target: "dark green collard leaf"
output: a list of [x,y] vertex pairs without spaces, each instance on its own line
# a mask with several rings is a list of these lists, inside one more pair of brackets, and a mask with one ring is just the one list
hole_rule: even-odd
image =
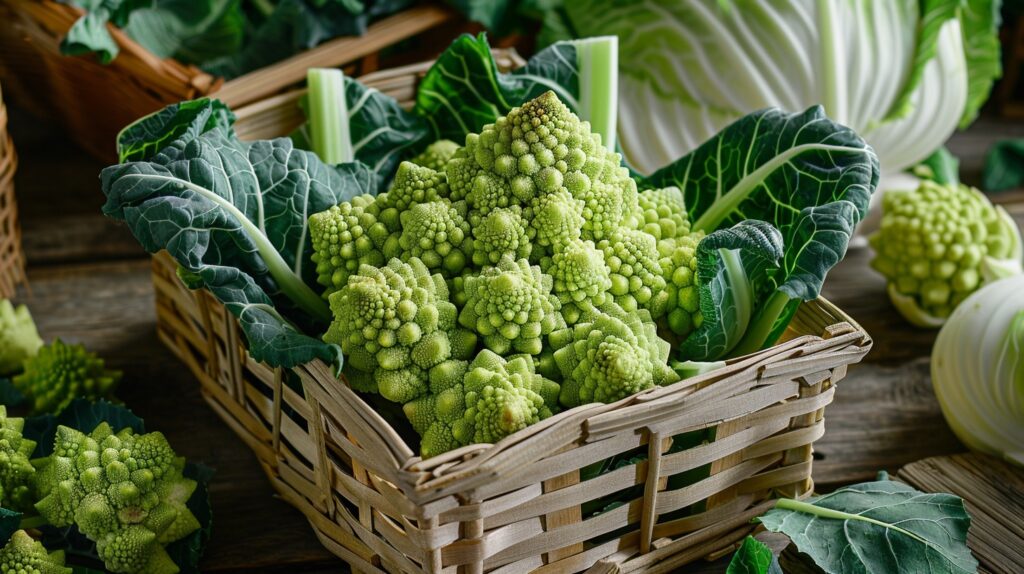
[[130,427],[135,433],[145,433],[144,421],[127,408],[103,400],[92,402],[85,399],[76,399],[58,415],[49,414],[26,418],[23,433],[25,437],[36,442],[37,446],[33,455],[34,459],[52,455],[57,426],[65,426],[89,433],[103,422],[107,422],[112,428],[119,430]]
[[642,188],[680,187],[695,229],[711,232],[752,218],[770,222],[781,232],[785,251],[780,270],[771,276],[778,291],[770,305],[758,305],[759,313],[752,321],[759,339],[749,351],[774,342],[794,314],[799,301],[817,298],[828,271],[844,256],[856,225],[865,216],[879,177],[878,159],[871,148],[851,130],[829,120],[819,106],[799,114],[787,114],[775,109],[758,111],[735,122],[693,152],[638,182]]
[[173,57],[187,63],[199,63],[238,51],[242,46],[246,22],[239,0],[162,0],[132,11],[123,29],[130,36],[155,55],[161,58]]
[[983,187],[985,191],[996,192],[1019,188],[1024,186],[1024,139],[1007,139],[995,143],[986,155],[983,176]]
[[804,503],[786,500],[780,501],[777,507],[758,519],[769,530],[786,534],[802,552],[810,556],[820,568],[831,574],[859,574],[871,572],[904,573],[959,574],[976,572],[978,563],[971,554],[966,542],[970,521],[962,499],[953,495],[923,493],[899,482],[881,480],[846,487]]
[[234,123],[235,117],[228,107],[219,100],[202,98],[170,105],[138,120],[122,129],[117,138],[117,151],[121,162],[148,160],[154,156],[165,146],[180,138],[190,140],[218,126],[229,127]]
[[756,314],[758,304],[766,300],[776,288],[771,279],[778,269],[779,262],[783,255],[782,235],[771,225],[763,221],[747,220],[732,227],[713,232],[699,243],[696,255],[698,280],[700,285],[700,307],[704,322],[681,344],[681,356],[700,361],[712,361],[724,356],[739,343]]
[[62,54],[72,56],[95,54],[101,63],[108,64],[119,54],[119,47],[107,29],[110,16],[108,9],[101,9],[94,11],[89,11],[74,23],[62,41],[60,46]]
[[747,536],[741,546],[733,556],[726,570],[726,574],[783,574],[778,561],[769,547],[751,536]]
[[0,404],[10,409],[28,405],[28,400],[13,384],[10,378],[0,377]]
[[[430,128],[422,118],[406,110],[392,97],[346,76],[345,81],[345,94],[349,120],[349,131],[355,159],[367,165],[376,175],[377,189],[387,189],[401,161],[413,157],[433,141]],[[307,124],[303,125],[290,135],[297,148],[311,150]],[[305,99],[301,104],[305,110]]]
[[486,124],[492,123],[513,108],[550,90],[554,91],[571,110],[577,110],[579,76],[575,47],[570,43],[558,43],[538,53],[525,66],[510,73],[500,73],[492,56],[485,34],[475,37],[467,35],[460,36],[438,59],[421,82],[414,111],[426,120],[434,130],[434,139],[448,139],[461,143],[469,133],[479,133]]
[[0,547],[3,547],[11,537],[15,531],[19,529],[22,514],[15,511],[0,507]]
[[303,328],[315,333],[318,323],[330,318],[324,302],[315,289],[315,270],[310,262],[311,246],[308,237],[308,216],[360,194],[376,192],[373,174],[361,163],[327,166],[311,153],[295,149],[289,138],[241,143],[227,126],[218,125],[194,138],[190,133],[172,142],[147,162],[133,162],[104,169],[101,183],[108,200],[103,211],[109,216],[126,222],[145,249],[152,253],[166,249],[186,271],[195,276],[240,320],[252,356],[273,366],[292,367],[318,358],[341,365],[340,349],[301,333]]
[[957,185],[960,183],[959,172],[959,159],[955,156],[943,145],[933,153],[920,164],[913,169],[914,175],[922,178],[931,180],[944,185]]

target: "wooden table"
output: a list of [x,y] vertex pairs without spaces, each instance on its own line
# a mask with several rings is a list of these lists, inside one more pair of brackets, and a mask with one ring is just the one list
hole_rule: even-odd
[[[157,341],[149,260],[126,228],[102,217],[98,172],[103,167],[71,146],[55,130],[14,111],[11,129],[21,161],[16,183],[32,290],[20,299],[29,304],[43,336],[84,344],[126,374],[119,396],[154,429],[162,430],[181,455],[216,468],[210,491],[215,519],[212,539],[201,566],[205,572],[344,572],[347,568],[320,545],[301,514],[276,497],[251,453],[201,400],[198,385],[183,366]],[[851,368],[827,411],[827,434],[816,444],[815,480],[820,491],[872,478],[880,468],[894,472],[904,464],[933,455],[955,453],[963,450],[945,423],[930,386],[928,354],[936,333],[912,328],[897,315],[885,296],[883,279],[868,268],[869,252],[854,250],[830,275],[824,294],[861,323],[875,339],[874,349],[863,363]],[[963,159],[966,180],[977,180],[983,152],[994,139],[1024,135],[1024,125],[984,119],[967,133],[958,135],[950,147]],[[724,572],[726,559],[715,563],[691,565],[687,572]],[[1019,221],[1024,221],[1024,195],[1011,195],[1010,209]]]

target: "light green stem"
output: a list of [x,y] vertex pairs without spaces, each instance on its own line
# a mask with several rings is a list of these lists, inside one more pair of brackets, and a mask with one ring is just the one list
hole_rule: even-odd
[[776,508],[786,510],[817,516],[823,518],[839,520],[855,520],[870,523],[885,528],[890,529],[910,537],[924,544],[929,545],[928,541],[911,532],[899,527],[866,516],[825,508],[801,501],[790,499],[779,499],[776,504]]
[[307,71],[309,125],[313,151],[326,163],[331,165],[353,161],[354,155],[351,140],[343,73],[340,69],[326,68],[312,68]]
[[577,62],[580,70],[579,91],[579,111],[582,118],[590,123],[593,132],[601,135],[603,143],[609,150],[614,151],[616,146],[618,79],[618,36],[602,36],[580,40],[573,42],[577,52]]
[[777,320],[792,298],[780,291],[776,291],[765,305],[763,311],[758,318],[746,331],[743,337],[730,353],[730,356],[740,356],[761,350],[764,346]]
[[47,520],[39,515],[22,518],[19,524],[19,529],[26,530],[39,527],[48,524]]

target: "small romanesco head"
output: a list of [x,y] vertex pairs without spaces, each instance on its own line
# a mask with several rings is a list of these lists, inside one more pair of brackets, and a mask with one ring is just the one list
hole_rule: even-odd
[[152,573],[157,574],[175,574],[179,570],[165,550],[166,545],[182,538],[200,528],[199,522],[186,505],[197,486],[196,482],[183,476],[184,459],[178,457],[162,435],[158,432],[136,435],[129,427],[116,433],[106,422],[88,434],[63,426],[58,427],[52,456],[44,460],[36,475],[36,487],[41,498],[35,507],[48,522],[59,527],[74,526],[97,545],[97,553],[109,571],[128,574]]
[[639,228],[659,240],[688,236],[691,228],[683,194],[676,186],[661,189],[644,191],[639,194],[639,203],[640,209],[637,223]]
[[703,231],[687,235],[658,241],[659,262],[666,282],[666,294],[665,313],[661,319],[676,336],[685,337],[702,324],[702,316],[700,310],[700,300],[697,271],[696,249],[704,235]]
[[41,542],[34,540],[23,530],[16,530],[4,547],[0,548],[0,574],[72,574],[72,569],[64,566],[65,557],[63,551],[48,552]]
[[6,375],[22,370],[24,361],[36,355],[43,344],[27,306],[21,305],[15,308],[9,300],[0,299],[0,375]]
[[479,275],[466,277],[464,284],[467,302],[459,316],[459,324],[480,334],[487,348],[499,354],[514,352],[538,355],[543,349],[543,337],[558,328],[564,327],[565,323],[559,312],[560,305],[557,297],[552,294],[552,278],[524,259],[515,260],[507,256],[500,260],[497,266],[485,268]]
[[30,460],[36,446],[34,441],[23,438],[22,434],[24,419],[7,417],[5,405],[0,405],[0,507],[20,512],[30,509],[33,504],[31,482],[35,469]]
[[641,231],[625,228],[619,228],[607,239],[600,242],[598,246],[604,253],[606,263],[611,271],[611,293],[618,304],[628,311],[639,309],[646,309],[655,317],[660,317],[665,313],[668,296],[656,242],[653,236]]
[[[399,237],[400,257],[407,261],[413,257],[420,259],[431,271],[443,272],[446,276],[458,275],[471,260],[473,253],[473,244],[470,234],[470,228],[464,217],[464,202],[454,205],[445,199],[431,202],[417,204],[400,214],[402,229]],[[460,204],[463,208],[460,214]]]
[[495,209],[481,219],[479,223],[472,231],[474,237],[473,252],[473,262],[478,268],[487,265],[496,265],[504,255],[510,256],[516,259],[527,259],[531,254],[532,245],[529,239],[527,229],[528,224],[524,218],[522,209],[518,206]]
[[454,155],[459,148],[458,144],[450,140],[442,139],[432,143],[420,154],[408,161],[414,164],[438,171],[443,171],[445,165]]
[[531,240],[535,245],[534,256],[552,253],[557,246],[580,239],[583,234],[583,224],[584,202],[573,197],[568,191],[563,190],[555,193],[543,195],[531,201],[525,212],[529,224],[528,233]]
[[554,359],[563,377],[560,394],[560,402],[564,407],[569,408],[593,402],[611,403],[656,385],[668,384],[678,380],[678,375],[667,365],[671,345],[657,336],[657,328],[647,311],[627,312],[615,304],[611,303],[595,311],[572,327],[553,333],[549,339],[555,350]]
[[68,406],[75,398],[94,400],[111,397],[121,379],[122,371],[106,369],[104,361],[94,354],[89,352],[81,345],[67,345],[57,338],[52,344],[42,347],[36,356],[26,361],[24,371],[12,379],[15,388],[30,400],[33,413],[58,413]]
[[383,266],[386,261],[382,251],[391,231],[379,219],[373,196],[363,195],[314,215],[309,218],[309,230],[313,251],[312,260],[316,265],[318,283],[325,287],[324,298],[344,287],[350,275],[357,272],[361,265]]
[[[398,231],[399,218],[401,213],[406,211],[416,204],[427,203],[449,198],[450,190],[444,173],[406,161],[400,164],[388,192],[380,195],[377,199],[376,203],[381,211],[381,219],[388,227],[391,232]],[[460,198],[451,197],[453,201]]]
[[577,239],[559,246],[555,251],[546,270],[553,278],[553,292],[562,304],[561,312],[563,317],[569,325],[576,324],[586,309],[602,305],[609,299],[608,292],[612,286],[611,271],[606,264],[601,250],[597,249],[593,242]]
[[941,325],[957,305],[986,282],[1021,272],[1022,250],[1020,231],[1004,209],[993,205],[978,190],[962,185],[942,185],[926,180],[916,190],[885,193],[883,200],[883,215],[880,228],[869,240],[877,255],[870,265],[887,278],[890,298],[903,316],[915,325],[934,328]]

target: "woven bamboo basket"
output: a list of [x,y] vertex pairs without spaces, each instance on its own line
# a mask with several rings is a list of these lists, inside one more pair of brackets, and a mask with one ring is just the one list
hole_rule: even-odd
[[[491,445],[472,445],[422,461],[388,421],[334,375],[330,366],[318,360],[287,371],[256,362],[248,355],[238,322],[207,290],[190,291],[177,279],[175,262],[163,252],[153,258],[159,337],[199,379],[206,401],[256,454],[277,492],[306,516],[323,544],[359,572],[456,573],[671,572],[694,559],[722,556],[755,527],[749,521],[771,507],[773,496],[804,497],[812,493],[812,443],[824,433],[823,413],[848,365],[857,362],[870,350],[871,339],[859,325],[823,298],[803,304],[780,345],[730,362],[726,368],[667,387],[652,389],[609,405],[591,404],[560,413]],[[289,134],[303,119],[295,104],[302,92],[280,95],[238,110],[237,132],[247,139]],[[418,81],[429,63],[366,75],[361,81],[410,104]],[[581,469],[622,453],[645,454],[627,466],[581,481]],[[674,436],[698,431],[713,432],[713,439],[685,449],[671,449]],[[625,490],[628,502],[599,513],[585,512],[588,503]],[[498,65],[507,68],[523,63],[513,52],[499,52]],[[698,479],[671,486],[671,478],[701,469]]]
[[25,263],[21,242],[21,232],[18,220],[16,201],[14,191],[14,176],[17,164],[17,157],[13,143],[7,129],[7,109],[3,102],[3,94],[0,90],[0,299],[13,297],[17,284],[26,282]]
[[[453,20],[453,13],[434,5],[419,5],[372,24],[363,36],[338,38],[275,64],[225,82],[196,68],[171,59],[159,59],[115,27],[110,30],[121,51],[108,66],[90,57],[69,57],[61,55],[59,47],[62,39],[81,13],[78,8],[52,0],[6,0],[0,3],[0,75],[7,87],[11,101],[43,117],[53,118],[61,124],[70,138],[94,156],[108,163],[117,161],[113,143],[123,126],[166,105],[214,93],[231,106],[238,107],[293,87],[304,80],[307,68],[348,66],[350,73],[364,73],[375,70],[382,49],[439,27]],[[426,45],[425,54],[437,53],[444,48],[441,44],[435,48]],[[421,38],[421,44],[430,42],[430,38]]]

